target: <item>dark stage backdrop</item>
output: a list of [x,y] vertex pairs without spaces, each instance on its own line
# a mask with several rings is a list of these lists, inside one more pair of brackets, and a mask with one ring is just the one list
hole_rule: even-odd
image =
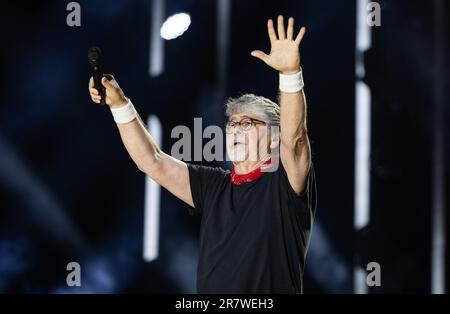
[[[200,218],[189,216],[186,205],[161,189],[160,211],[159,254],[156,260],[147,263],[142,257],[145,198],[145,175],[138,170],[124,148],[109,109],[91,103],[87,89],[90,72],[86,51],[95,44],[103,50],[105,72],[113,74],[144,120],[151,115],[157,116],[162,126],[162,149],[169,153],[177,139],[171,138],[171,130],[178,125],[194,126],[194,117],[202,117],[203,126],[224,124],[224,100],[248,92],[277,100],[278,74],[249,54],[254,49],[269,50],[265,25],[267,19],[282,14],[296,17],[296,23],[307,26],[307,33],[301,45],[301,52],[308,106],[308,125],[318,185],[318,208],[306,265],[304,293],[353,293],[354,267],[374,261],[381,265],[382,285],[369,290],[375,293],[430,293],[431,287],[433,184],[433,145],[437,80],[443,84],[443,103],[448,104],[448,36],[437,46],[435,1],[380,1],[382,26],[372,28],[372,48],[365,53],[366,83],[371,89],[370,224],[360,232],[354,230],[355,150],[355,75],[356,1],[305,0],[299,1],[229,1],[229,41],[222,49],[217,49],[219,2],[207,0],[167,0],[163,16],[184,12],[191,15],[191,26],[181,37],[164,42],[164,70],[158,77],[149,76],[152,0],[78,1],[81,9],[81,27],[69,27],[66,23],[68,1],[10,1],[3,3],[0,15],[2,47],[0,51],[0,292],[51,293],[190,293],[195,291]],[[67,287],[68,262],[79,262],[82,272],[82,287]],[[437,76],[435,64],[436,47],[444,51],[443,75]],[[448,156],[448,111],[443,110],[444,156]],[[444,184],[448,182],[449,158],[444,158]],[[230,168],[227,162],[202,163]],[[444,187],[444,200],[449,193],[448,183]],[[449,34],[447,24],[441,28]]]

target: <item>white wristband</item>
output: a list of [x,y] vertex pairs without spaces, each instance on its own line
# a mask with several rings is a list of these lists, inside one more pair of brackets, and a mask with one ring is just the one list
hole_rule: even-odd
[[289,93],[293,93],[298,92],[302,90],[304,86],[302,71],[300,70],[298,73],[287,75],[279,73],[279,87],[280,91]]
[[110,109],[112,113],[115,122],[119,124],[122,124],[130,122],[136,118],[137,118],[137,112],[134,107],[130,99],[128,99],[128,103],[125,105],[118,108],[112,108]]

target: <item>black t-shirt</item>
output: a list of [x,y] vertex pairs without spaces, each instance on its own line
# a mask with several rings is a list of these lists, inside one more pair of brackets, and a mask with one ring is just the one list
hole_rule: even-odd
[[201,214],[199,262],[197,272],[197,293],[302,293],[302,279],[306,255],[316,208],[316,186],[314,168],[312,164],[309,172],[307,186],[300,196],[296,194],[289,183],[286,171],[280,161],[277,171],[264,173],[258,180],[238,185],[232,184],[230,171],[217,168],[188,164],[191,191],[195,208],[188,207],[191,215]]

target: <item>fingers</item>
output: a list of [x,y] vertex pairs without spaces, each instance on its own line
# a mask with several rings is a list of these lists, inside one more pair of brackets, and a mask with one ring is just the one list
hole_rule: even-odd
[[90,87],[89,90],[90,94],[93,95],[91,94],[98,96],[96,95],[100,95],[99,94],[96,88],[92,87]]
[[277,39],[277,37],[275,32],[273,23],[272,19],[269,19],[267,25],[269,38],[272,45]]
[[305,34],[306,30],[306,28],[304,27],[302,27],[297,36],[295,40],[295,42],[297,45],[301,45],[300,44]]
[[91,91],[90,96],[93,102],[98,103],[100,103],[101,99],[101,96],[92,92]]
[[278,38],[279,40],[283,40],[286,39],[285,29],[284,24],[284,19],[282,15],[279,15],[278,17],[277,26],[278,34]]
[[287,38],[289,40],[293,40],[294,26],[294,18],[290,17],[288,21]]
[[92,87],[93,88],[89,88],[90,96],[92,100],[93,101],[97,103],[100,103],[101,99],[101,97],[96,89]]
[[251,54],[252,56],[257,58],[267,63],[268,57],[269,59],[268,55],[263,52],[258,50],[255,50],[251,52]]
[[[293,40],[294,34],[294,18],[290,17],[288,20],[287,34],[286,35],[284,24],[284,17],[281,15],[279,15],[277,21],[277,27],[278,39],[276,33],[274,29],[273,21],[269,18],[267,26],[268,28],[268,32],[271,44],[277,40]],[[299,32],[294,41],[299,45],[304,37],[306,31],[306,27],[302,27]]]
[[101,100],[101,96],[99,94],[97,90],[94,86],[94,82],[92,76],[89,81],[89,90],[90,96],[93,102],[100,104]]

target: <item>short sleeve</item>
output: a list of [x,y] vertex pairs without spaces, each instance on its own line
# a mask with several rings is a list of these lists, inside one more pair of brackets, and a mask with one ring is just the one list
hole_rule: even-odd
[[195,165],[187,163],[189,174],[189,180],[192,198],[195,208],[188,206],[189,215],[203,214],[202,215],[208,211],[212,200],[218,192],[221,186],[227,178],[227,171],[220,168],[203,166],[201,165]]
[[315,215],[317,204],[317,190],[316,181],[315,168],[313,163],[311,164],[307,179],[306,187],[302,193],[298,194],[296,193],[289,182],[287,174],[281,161],[280,162],[280,166],[279,168],[282,188],[286,191],[289,201],[299,205],[295,207],[306,207],[313,216]]

